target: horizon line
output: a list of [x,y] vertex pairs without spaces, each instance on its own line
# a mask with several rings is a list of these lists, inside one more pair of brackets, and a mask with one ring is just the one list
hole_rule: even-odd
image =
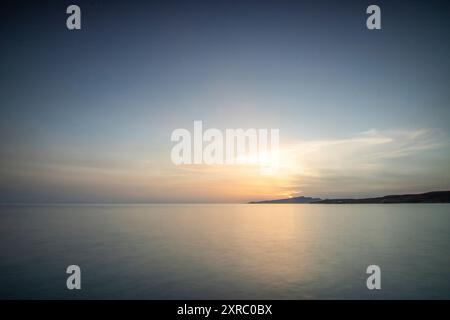
[[256,203],[262,201],[284,200],[303,197],[308,198],[317,198],[321,200],[333,200],[352,199],[356,200],[361,199],[367,199],[384,197],[389,196],[393,196],[416,195],[439,192],[450,192],[450,190],[435,190],[433,191],[429,191],[417,193],[407,193],[391,194],[379,196],[358,198],[327,198],[323,199],[319,197],[311,196],[307,196],[303,195],[294,197],[286,198],[282,198],[263,200],[252,200],[244,202],[175,202],[0,202],[0,206],[62,206],[67,205],[90,206],[125,205],[178,205],[195,204],[199,205],[224,204],[222,205],[231,204],[252,204],[252,201]]

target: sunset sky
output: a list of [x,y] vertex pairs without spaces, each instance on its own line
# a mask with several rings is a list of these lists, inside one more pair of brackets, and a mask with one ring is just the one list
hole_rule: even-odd
[[[448,6],[446,2],[407,1],[375,1],[382,9],[382,30],[370,31],[366,28],[366,7],[372,3],[361,1],[291,1],[174,1],[119,3],[112,1],[66,1],[27,5],[12,1],[1,4],[0,101],[0,202],[71,202],[242,202],[302,195],[320,197],[360,197],[450,189],[450,56]],[[280,128],[280,167],[275,175],[261,175],[258,165],[173,165],[169,154],[175,143],[169,140],[172,131],[178,128],[193,130],[193,120],[201,120],[206,128]],[[82,7],[82,30],[67,31],[65,9],[72,2]]]

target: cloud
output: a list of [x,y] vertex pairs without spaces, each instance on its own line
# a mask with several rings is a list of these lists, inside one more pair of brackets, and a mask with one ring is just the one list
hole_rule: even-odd
[[176,166],[171,163],[168,156],[150,153],[91,152],[68,149],[61,150],[40,148],[28,152],[29,148],[3,149],[0,189],[3,201],[19,201],[120,202],[193,202],[223,202],[236,201],[240,202],[302,195],[325,197],[353,197],[382,195],[392,193],[415,192],[444,189],[450,189],[450,172],[448,162],[450,152],[448,136],[437,130],[426,129],[408,130],[381,130],[371,129],[345,138],[296,141],[280,145],[279,169],[276,175],[262,176],[259,165],[242,165],[226,166],[222,165]]
[[302,141],[292,144],[283,149],[284,153],[282,166],[283,174],[289,182],[287,189],[302,189],[305,194],[328,196],[351,196],[381,194],[392,192],[424,191],[437,188],[449,188],[450,182],[450,175],[448,165],[449,145],[449,138],[439,131],[427,129],[407,130],[381,130],[372,129],[347,138],[341,139]]

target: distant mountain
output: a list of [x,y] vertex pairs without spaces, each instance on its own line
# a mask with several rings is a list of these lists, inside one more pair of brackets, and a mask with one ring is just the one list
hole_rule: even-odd
[[299,197],[295,197],[284,199],[273,200],[257,201],[253,202],[249,202],[250,204],[279,203],[309,203],[321,201],[323,199],[308,197],[301,196]]
[[315,203],[330,204],[366,204],[389,203],[450,203],[450,191],[437,191],[433,192],[429,192],[420,194],[389,195],[381,197],[370,198],[356,199],[327,199],[315,202]]
[[251,204],[266,203],[270,204],[277,203],[301,203],[324,204],[367,204],[390,203],[450,203],[450,191],[436,191],[434,192],[430,192],[419,194],[390,195],[381,197],[357,199],[327,199],[323,200],[319,198],[303,197],[298,197],[285,199],[250,202]]

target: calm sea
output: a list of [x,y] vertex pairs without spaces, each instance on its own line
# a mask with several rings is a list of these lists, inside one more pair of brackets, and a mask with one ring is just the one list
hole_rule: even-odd
[[[23,298],[40,299],[55,298],[132,299],[380,299],[408,299],[427,298],[450,299],[450,204],[340,205],[276,204],[262,205],[190,205],[7,206],[0,207],[0,298]],[[66,290],[66,267],[73,264],[81,267],[81,290]],[[373,264],[381,266],[381,290],[368,290],[366,286],[366,267]]]

